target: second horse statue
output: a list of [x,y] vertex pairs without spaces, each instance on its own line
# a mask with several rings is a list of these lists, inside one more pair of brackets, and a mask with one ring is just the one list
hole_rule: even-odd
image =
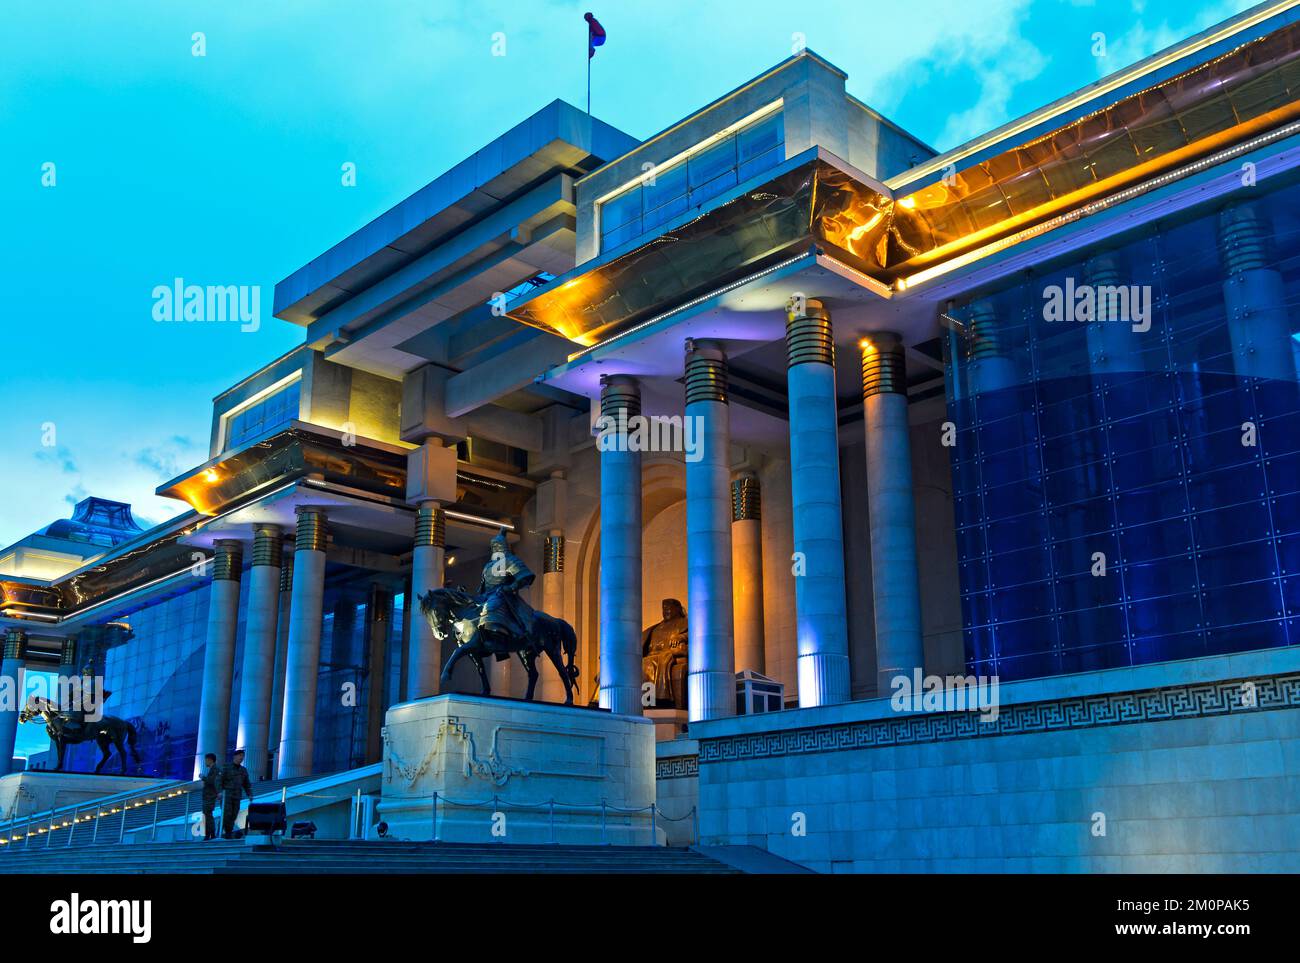
[[529,676],[525,699],[532,700],[539,675],[536,663],[539,655],[546,654],[566,687],[565,704],[573,704],[579,669],[574,665],[577,643],[575,629],[566,621],[532,609],[517,593],[532,583],[535,576],[520,559],[510,552],[504,528],[489,542],[493,554],[483,570],[479,592],[475,595],[454,586],[431,590],[420,598],[420,607],[437,640],[455,639],[457,646],[440,674],[444,685],[448,684],[455,666],[462,657],[469,657],[479,675],[483,695],[491,695],[484,658],[490,655],[501,661],[516,653]]

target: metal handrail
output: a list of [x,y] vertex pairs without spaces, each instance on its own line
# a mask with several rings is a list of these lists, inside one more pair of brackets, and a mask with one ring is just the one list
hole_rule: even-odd
[[[54,833],[63,828],[69,829],[69,838],[66,845],[71,845],[71,838],[78,824],[95,821],[94,841],[98,839],[99,819],[122,814],[119,842],[125,833],[126,813],[130,810],[154,804],[156,809],[161,802],[195,791],[198,782],[172,781],[160,781],[160,785],[125,792],[103,797],[89,802],[83,800],[68,806],[52,806],[46,810],[30,813],[22,821],[14,817],[0,826],[0,853],[20,847],[29,849],[33,838],[45,837],[44,844],[47,848]],[[58,795],[72,790],[56,790],[54,798],[57,802]]]

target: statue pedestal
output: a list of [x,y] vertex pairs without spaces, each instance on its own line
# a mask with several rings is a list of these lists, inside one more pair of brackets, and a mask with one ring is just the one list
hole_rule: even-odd
[[655,726],[650,720],[585,708],[453,694],[446,694],[396,705],[386,712],[379,818],[388,823],[390,835],[400,839],[485,843],[649,845],[656,839],[651,807],[655,801]]
[[661,708],[647,708],[644,715],[654,723],[657,742],[669,741],[684,735],[684,729],[688,721],[688,713],[685,709]]

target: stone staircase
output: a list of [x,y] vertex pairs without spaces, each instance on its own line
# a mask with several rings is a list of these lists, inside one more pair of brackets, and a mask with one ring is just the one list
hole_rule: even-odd
[[0,874],[137,874],[160,873],[213,874],[479,874],[518,873],[545,874],[735,874],[741,871],[695,850],[668,847],[487,845],[420,842],[283,840],[274,852],[248,846],[242,841],[147,843],[0,850]]

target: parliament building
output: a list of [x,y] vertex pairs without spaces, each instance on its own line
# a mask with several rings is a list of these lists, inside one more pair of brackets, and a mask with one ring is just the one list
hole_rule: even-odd
[[[479,694],[479,678],[467,659],[440,679],[457,641],[434,633],[417,600],[443,585],[477,590],[498,532],[534,578],[520,596],[575,629],[576,713],[607,712],[654,722],[653,784],[663,842],[757,848],[817,871],[1300,871],[1300,10],[1268,2],[941,155],[846,91],[846,72],[806,49],[644,140],[557,99],[283,279],[274,289],[275,322],[301,328],[301,345],[275,360],[248,358],[249,374],[213,399],[209,459],[159,487],[180,513],[145,531],[124,504],[93,497],[0,553],[3,671],[102,676],[108,712],[136,726],[139,757],[126,770],[144,785],[189,785],[206,754],[243,749],[253,781],[298,786],[383,771],[390,709],[445,692]],[[522,700],[529,680],[518,659],[487,662],[493,696]],[[12,767],[16,712],[0,715],[0,773]],[[562,704],[565,682],[543,663],[535,699]],[[70,748],[64,769],[89,773],[101,756],[89,743]],[[22,810],[0,793],[0,826],[12,829]]]

